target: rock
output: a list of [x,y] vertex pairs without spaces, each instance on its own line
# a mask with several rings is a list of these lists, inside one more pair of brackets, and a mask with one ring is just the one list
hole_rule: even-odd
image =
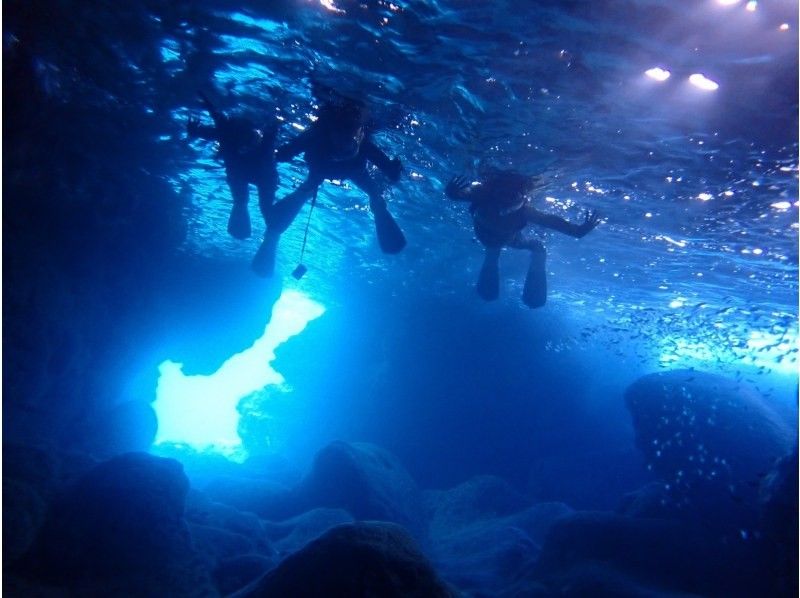
[[295,492],[276,482],[256,477],[219,476],[211,481],[205,486],[204,490],[208,497],[217,502],[227,504],[241,511],[248,511],[268,519],[281,519],[295,515],[301,510],[300,501]]
[[208,557],[213,564],[212,568],[217,566],[220,561],[241,555],[253,553],[255,549],[254,543],[245,536],[220,528],[194,524],[190,524],[189,528],[195,548],[202,554]]
[[462,589],[481,595],[498,595],[526,573],[538,556],[541,542],[546,532],[558,518],[572,512],[571,508],[559,503],[546,503],[525,508],[528,502],[502,479],[489,476],[478,476],[450,490],[427,495],[433,513],[429,530],[431,556],[444,577]]
[[186,503],[186,518],[189,523],[201,526],[217,528],[245,537],[253,547],[253,551],[271,558],[275,553],[266,534],[263,522],[253,513],[239,510],[232,506],[212,501],[203,493],[196,490],[190,490]]
[[522,530],[536,543],[541,546],[544,542],[546,536],[554,525],[563,518],[573,514],[573,509],[562,503],[550,502],[536,504],[520,512],[502,519],[505,524],[516,527]]
[[260,577],[269,570],[274,564],[272,560],[261,555],[253,554],[248,554],[222,560],[214,571],[213,575],[217,588],[222,595],[227,595],[243,588]]
[[[601,563],[587,562],[579,565],[570,570],[568,575],[551,585],[551,590],[541,596],[549,596],[556,595],[570,598],[581,598],[590,596],[594,598],[701,598],[698,594],[670,591],[647,584]],[[509,598],[520,594],[508,594]]]
[[431,557],[444,578],[463,590],[468,590],[481,595],[495,595],[521,574],[532,566],[539,554],[539,547],[522,529],[504,524],[501,520],[488,520],[468,527],[432,542]]
[[688,370],[645,375],[626,389],[625,398],[633,419],[637,446],[644,456],[649,468],[661,478],[666,488],[676,500],[691,504],[710,518],[709,524],[724,527],[727,521],[738,527],[752,525],[752,513],[755,509],[757,481],[776,459],[788,451],[793,439],[789,426],[784,424],[762,397],[731,380],[714,375]]
[[497,518],[523,510],[528,504],[523,496],[517,492],[503,479],[492,476],[477,476],[448,491],[441,492],[432,500],[433,506],[429,533],[433,536],[441,536],[480,520]]
[[50,494],[58,476],[59,462],[58,457],[51,452],[39,447],[13,443],[3,443],[2,450],[3,476],[12,479],[28,484],[42,496],[46,496]]
[[620,514],[631,517],[654,518],[659,519],[680,517],[680,512],[676,510],[674,502],[665,487],[664,482],[652,482],[633,492],[626,494],[620,502],[618,510]]
[[184,515],[184,503],[189,484],[178,462],[141,453],[128,453],[98,465],[78,479],[54,504],[32,551],[33,572],[42,580],[68,587],[79,595],[105,594],[195,596],[214,595],[207,573],[192,546]]
[[276,523],[267,523],[267,532],[279,555],[286,555],[295,552],[333,527],[345,523],[353,523],[353,518],[347,510],[335,509],[317,508],[288,520]]
[[301,484],[297,492],[308,507],[342,508],[348,511],[357,519],[367,519],[396,522],[415,532],[420,532],[423,527],[423,511],[420,492],[410,475],[393,455],[374,445],[366,443],[349,443],[338,441],[332,443],[317,453],[311,471]]
[[37,491],[30,484],[3,477],[3,501],[2,505],[3,517],[2,533],[3,537],[3,548],[2,555],[4,567],[8,570],[8,566],[15,561],[29,549],[45,519],[46,509],[46,504]]
[[767,565],[768,572],[766,576],[771,589],[769,594],[775,596],[795,596],[797,591],[798,543],[798,452],[796,447],[793,452],[777,462],[774,468],[765,476],[760,488],[760,528],[764,538],[764,561]]
[[381,522],[361,522],[335,527],[296,553],[286,558],[280,565],[253,584],[234,594],[232,598],[248,598],[282,596],[315,598],[321,596],[357,598],[379,596],[383,598],[426,598],[449,597],[454,595],[439,579],[431,566],[417,548],[409,534],[396,524]]
[[87,424],[87,429],[93,431],[92,453],[103,456],[111,456],[126,452],[148,450],[154,441],[158,426],[156,414],[151,404],[142,400],[131,400],[100,412]]
[[[613,578],[645,580],[660,592],[684,592],[708,595],[729,595],[737,586],[737,575],[725,560],[720,545],[702,534],[693,527],[674,521],[625,517],[605,512],[579,512],[556,521],[547,536],[535,569],[539,580],[556,592],[563,592],[565,586],[575,582],[578,572],[593,564],[602,564],[604,570],[614,571]],[[615,587],[604,582],[595,587]],[[627,591],[622,595],[636,595]],[[603,590],[607,596],[611,590]]]

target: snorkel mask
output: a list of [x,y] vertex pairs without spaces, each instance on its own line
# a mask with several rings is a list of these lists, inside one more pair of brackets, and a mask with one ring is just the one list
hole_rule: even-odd
[[365,137],[365,130],[364,125],[360,124],[355,130],[349,133],[342,131],[336,131],[332,137],[332,156],[334,160],[341,161],[354,158],[359,152]]
[[368,119],[366,107],[359,101],[348,98],[338,103],[331,103],[324,107],[320,115],[320,121],[324,121],[327,132],[327,143],[331,158],[336,161],[342,161],[351,159],[357,156],[367,135],[367,123]]

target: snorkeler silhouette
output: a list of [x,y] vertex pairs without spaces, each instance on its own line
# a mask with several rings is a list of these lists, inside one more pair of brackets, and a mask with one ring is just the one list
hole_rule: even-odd
[[540,225],[577,238],[583,237],[598,225],[599,217],[596,212],[587,211],[581,224],[571,223],[559,217],[538,211],[531,204],[529,197],[539,184],[541,179],[510,171],[494,170],[489,172],[479,184],[474,185],[464,177],[454,177],[446,187],[445,194],[452,200],[469,202],[476,236],[485,247],[485,255],[477,286],[479,296],[488,301],[495,300],[499,295],[499,258],[502,247],[529,250],[532,255],[524,286],[522,300],[528,307],[535,308],[543,306],[547,297],[545,262],[546,250],[540,241],[525,234],[524,229],[530,224]]
[[308,199],[315,198],[318,189],[325,179],[350,180],[368,195],[370,207],[374,217],[378,243],[384,253],[392,254],[400,252],[406,244],[404,235],[388,210],[383,196],[385,186],[369,174],[366,162],[372,162],[392,182],[399,180],[402,168],[399,158],[391,159],[371,141],[367,108],[362,102],[336,94],[329,94],[329,98],[320,109],[317,120],[302,134],[277,150],[277,161],[287,161],[304,152],[309,174],[298,188],[274,205],[269,214],[267,230],[262,244],[253,260],[252,267],[257,274],[267,277],[273,274],[277,244],[282,233],[289,227]]
[[266,223],[267,214],[273,203],[277,186],[277,172],[274,154],[274,148],[277,126],[274,122],[260,128],[246,118],[239,116],[228,116],[216,109],[206,95],[201,92],[200,98],[214,121],[214,126],[201,125],[198,119],[190,118],[187,125],[187,133],[190,138],[199,137],[208,140],[213,140],[219,142],[219,154],[223,160],[228,185],[233,199],[233,203],[227,227],[229,234],[238,239],[247,239],[251,233],[251,226],[248,208],[249,196],[249,183],[257,186],[261,214]]

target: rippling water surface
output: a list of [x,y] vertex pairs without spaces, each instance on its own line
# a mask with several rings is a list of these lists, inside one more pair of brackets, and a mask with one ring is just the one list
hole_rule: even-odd
[[[94,71],[96,102],[116,101],[112,74],[103,70],[104,55],[124,53],[128,67],[141,76],[135,100],[150,112],[174,163],[172,182],[192,199],[186,251],[233,260],[250,260],[262,228],[246,243],[235,242],[224,233],[230,197],[211,145],[187,142],[183,132],[188,115],[202,115],[195,90],[210,89],[225,110],[240,110],[258,119],[276,113],[281,121],[280,139],[287,140],[309,125],[315,108],[311,80],[369,100],[380,145],[404,161],[404,178],[391,192],[390,206],[410,239],[406,253],[391,261],[377,251],[365,197],[345,184],[326,183],[311,222],[307,259],[311,282],[330,301],[337,301],[347,275],[403,285],[411,278],[431,295],[471,294],[481,256],[465,208],[445,201],[442,189],[451,176],[494,165],[545,175],[548,184],[536,199],[540,208],[578,220],[586,207],[600,211],[605,223],[580,242],[543,231],[549,251],[550,306],[574,319],[574,332],[553,341],[553,349],[601,336],[635,354],[639,341],[665,366],[686,357],[734,364],[743,357],[759,366],[796,368],[798,188],[797,183],[797,3],[788,1],[724,5],[714,1],[525,2],[285,0],[248,5],[231,2],[148,2],[112,11],[100,1],[72,8],[85,39],[54,35],[51,48],[40,48],[44,78],[48,59],[60,66],[53,83],[66,86],[64,62],[88,60],[78,46],[92,38],[99,50],[82,72]],[[284,237],[278,265],[287,271],[294,265],[302,237],[304,212]],[[518,302],[525,256],[505,257],[505,302]],[[280,198],[305,175],[301,160],[281,167]],[[688,82],[696,72],[719,84],[717,90],[702,90]],[[644,74],[655,66],[671,72],[663,82]],[[72,85],[91,88],[92,78]]]
[[[315,106],[309,90],[312,78],[370,101],[383,147],[404,160],[405,178],[392,192],[391,205],[409,238],[409,250],[394,264],[377,253],[363,195],[345,185],[326,184],[311,225],[308,260],[320,284],[339,285],[342,269],[371,277],[405,278],[410,269],[435,293],[469,293],[481,258],[464,208],[445,201],[441,190],[451,175],[494,164],[547,175],[548,185],[537,199],[540,207],[577,220],[585,207],[599,210],[606,223],[580,242],[547,233],[552,305],[573,315],[585,336],[601,333],[628,342],[641,337],[659,345],[661,362],[672,363],[684,355],[728,362],[746,357],[759,365],[795,367],[797,284],[796,6],[787,1],[753,11],[706,2],[308,2],[284,3],[271,10],[199,10],[170,24],[164,15],[163,60],[186,82],[207,74],[228,94],[227,109],[238,105],[254,112],[276,109],[283,120],[282,137],[289,138],[308,125]],[[194,189],[195,215],[188,250],[247,258],[255,244],[238,245],[225,238],[226,192],[220,170],[211,166],[209,149],[197,147],[207,159],[203,169],[187,168],[179,176]],[[507,302],[517,300],[524,258],[507,258]],[[281,256],[290,263],[303,235],[299,222],[288,232]],[[280,195],[289,191],[303,175],[301,163],[283,168]],[[686,81],[695,72],[719,83],[716,91],[700,90]],[[654,66],[670,70],[670,78],[660,83],[644,74]],[[174,112],[174,128],[181,127],[188,110]]]

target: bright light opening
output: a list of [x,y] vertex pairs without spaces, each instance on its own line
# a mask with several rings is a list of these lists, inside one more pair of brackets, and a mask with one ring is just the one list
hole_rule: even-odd
[[739,3],[740,0],[717,0],[718,4],[719,4],[723,6],[731,6]]
[[645,73],[650,78],[660,82],[665,81],[669,78],[671,73],[667,70],[663,69],[659,67],[655,67],[647,70]]
[[784,31],[790,30],[789,29],[790,27],[788,23],[784,23],[779,26],[779,30]]
[[277,347],[303,331],[308,323],[324,314],[324,307],[295,290],[285,290],[273,308],[271,319],[261,337],[249,348],[229,358],[217,371],[210,375],[185,376],[182,370],[183,364],[167,361],[159,366],[160,373],[154,406],[158,421],[158,429],[153,446],[170,445],[187,446],[199,452],[217,452],[234,461],[243,461],[246,457],[238,431],[240,414],[237,407],[241,399],[270,385],[281,385],[285,379],[269,365],[274,360]]
[[758,4],[756,0],[751,0],[747,2],[746,6],[746,10],[753,12],[757,9],[757,4]]
[[694,73],[689,78],[689,82],[700,89],[708,91],[713,91],[718,89],[719,85],[715,82],[707,78],[703,75],[698,73]]

